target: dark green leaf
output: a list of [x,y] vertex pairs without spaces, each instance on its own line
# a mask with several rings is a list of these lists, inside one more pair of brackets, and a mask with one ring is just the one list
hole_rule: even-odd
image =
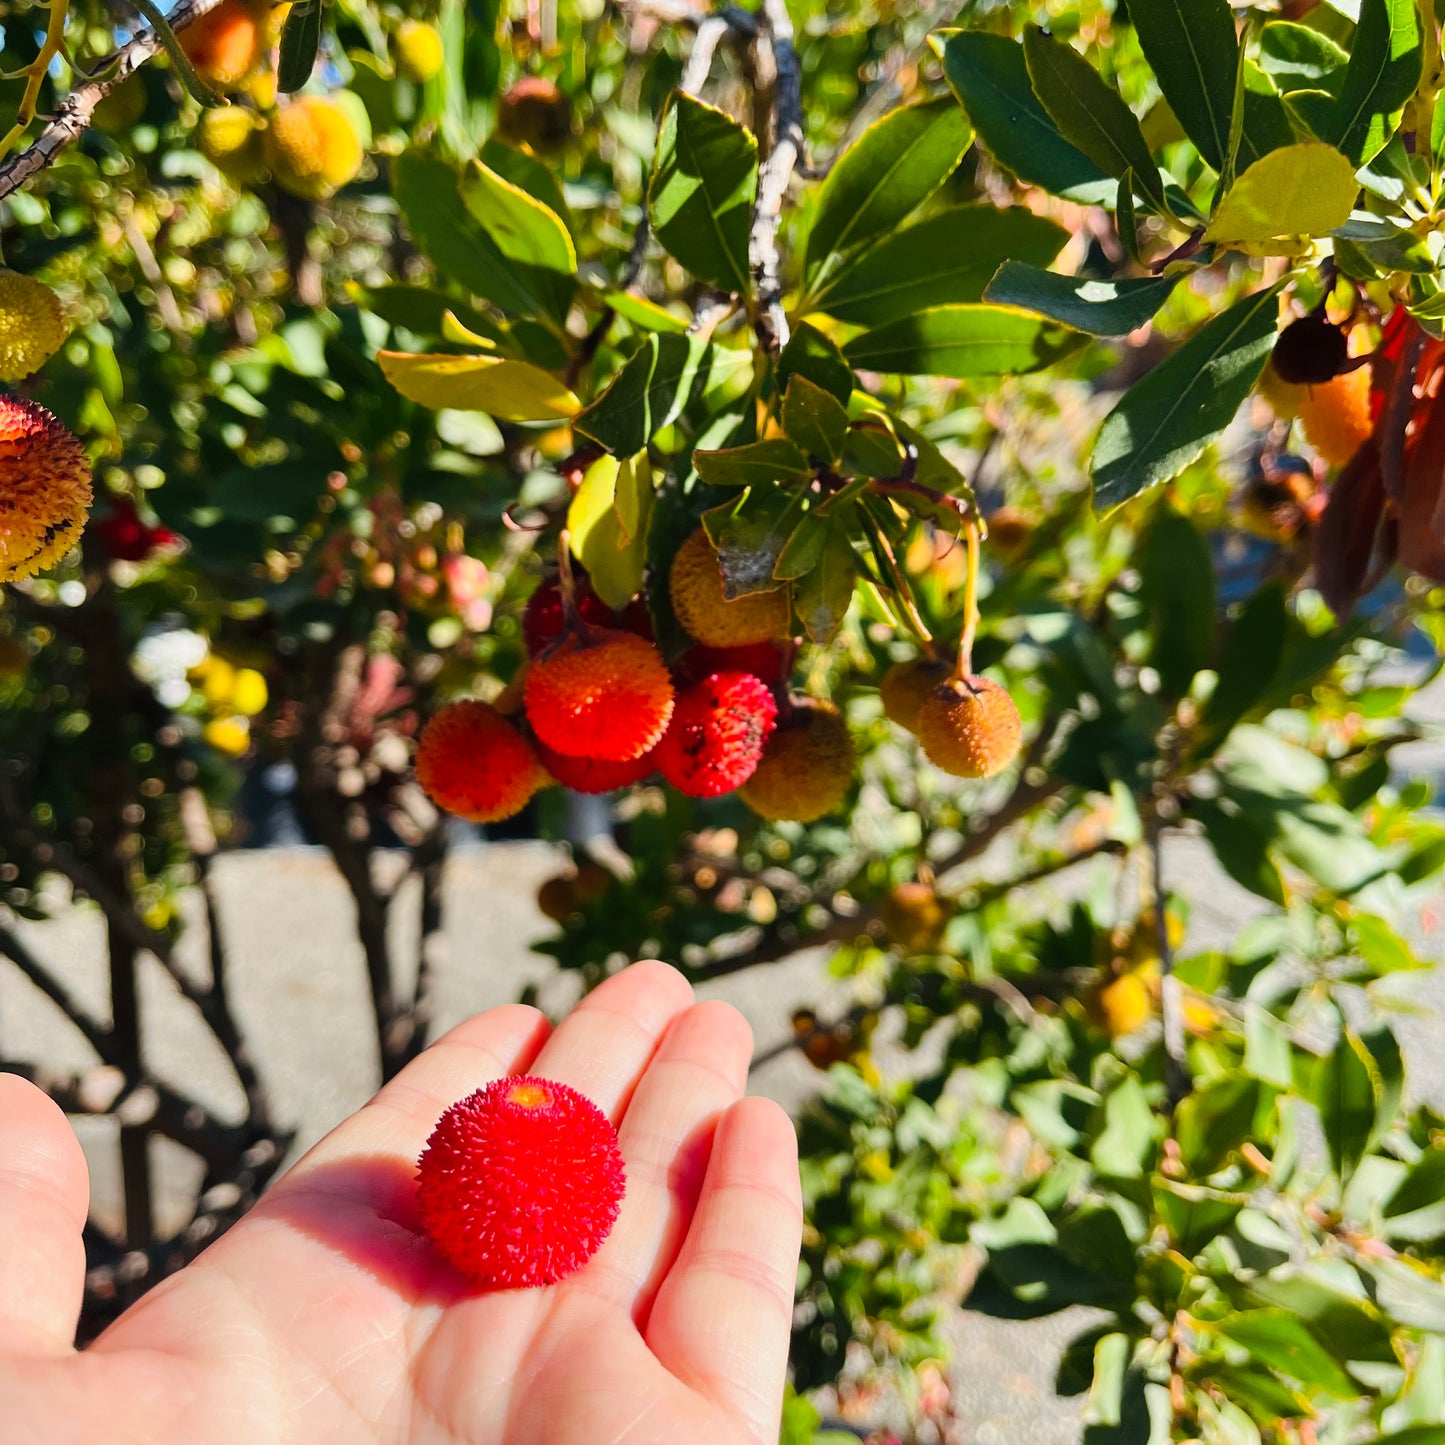
[[1431,1147],[1411,1167],[1384,1207],[1384,1214],[1387,1219],[1413,1214],[1424,1209],[1445,1204],[1445,1148]]
[[1235,88],[1239,49],[1232,12],[1226,0],[1130,0],[1128,14],[1165,98],[1186,133],[1212,168],[1221,172],[1229,152],[1231,101]]
[[1245,889],[1281,906],[1285,901],[1283,882],[1278,868],[1268,853],[1273,831],[1262,828],[1247,812],[1228,809],[1213,799],[1198,799],[1190,803],[1189,813],[1204,829],[1206,838],[1224,871]]
[[310,78],[319,48],[323,13],[323,0],[300,0],[292,5],[283,26],[280,40],[276,85],[281,93],[290,94],[302,89]]
[[559,322],[565,319],[575,287],[577,258],[570,234],[559,216],[519,186],[507,180],[475,160],[464,171],[458,186],[463,204],[546,312]]
[[964,304],[926,309],[871,329],[847,344],[843,353],[852,366],[888,373],[923,374],[962,379],[1029,372],[1049,364],[1081,344],[1080,334],[1057,327],[1038,316],[1016,308],[981,304]]
[[729,291],[745,293],[750,289],[748,242],[758,177],[756,138],[730,116],[682,92],[673,92],[663,116],[648,194],[649,215],[658,241],[693,275]]
[[803,376],[795,376],[789,381],[782,408],[782,425],[787,437],[807,454],[830,466],[841,453],[849,423],[847,411],[834,396]]
[[1060,252],[1068,233],[1053,222],[1022,207],[998,207],[981,204],[947,208],[883,240],[854,262],[845,263],[815,294],[815,307],[842,320],[866,325],[879,323],[904,313],[935,305],[978,301],[999,265],[1010,258],[1045,265]]
[[1339,1360],[1395,1363],[1390,1330],[1370,1303],[1355,1293],[1346,1293],[1332,1282],[1324,1271],[1307,1266],[1263,1276],[1252,1282],[1248,1293],[1260,1303],[1288,1312],[1307,1326],[1311,1333]]
[[1362,0],[1359,19],[1338,98],[1334,134],[1328,138],[1359,164],[1370,160],[1384,147],[1396,128],[1399,112],[1414,94],[1422,76],[1423,44],[1417,0]]
[[1362,1046],[1352,1031],[1345,1031],[1329,1054],[1319,1059],[1311,1075],[1308,1095],[1319,1111],[1325,1140],[1334,1169],[1344,1178],[1352,1174],[1368,1146],[1375,1124],[1377,1094],[1371,1071]]
[[457,175],[448,163],[418,151],[409,151],[396,158],[392,167],[393,187],[397,203],[412,238],[443,274],[504,310],[525,315],[536,315],[543,309],[541,302],[469,213],[460,196]]
[[1276,336],[1277,314],[1276,287],[1267,288],[1242,300],[1216,318],[1127,392],[1103,423],[1093,454],[1094,503],[1097,510],[1107,510],[1180,473],[1229,424],[1263,369]]
[[1227,1316],[1214,1326],[1221,1335],[1246,1349],[1255,1361],[1313,1390],[1318,1390],[1341,1399],[1350,1399],[1358,1394],[1358,1390],[1338,1361],[1333,1358],[1303,1323],[1283,1309],[1261,1309]]
[[1206,664],[1212,651],[1215,620],[1214,568],[1202,536],[1189,520],[1167,506],[1159,512],[1141,541],[1137,560],[1141,576],[1140,595],[1147,608],[1151,643],[1148,660],[1159,674],[1165,696],[1176,699],[1186,693],[1195,673]]
[[1219,1168],[1230,1155],[1253,1136],[1253,1126],[1260,1099],[1260,1086],[1257,1080],[1241,1072],[1222,1075],[1198,1087],[1179,1104],[1175,1116],[1175,1135],[1183,1162],[1194,1175],[1207,1175]]
[[852,370],[834,342],[810,323],[803,322],[794,329],[777,362],[776,385],[780,393],[785,391],[792,375],[804,376],[846,406],[852,393],[854,381]]
[[1138,122],[1116,90],[1111,89],[1083,56],[1035,25],[1026,28],[1023,43],[1028,73],[1035,93],[1064,138],[1108,174],[1120,178],[1132,170],[1136,192],[1156,210],[1165,210],[1163,182]]
[[1124,336],[1151,320],[1179,282],[1178,275],[1108,281],[1054,273],[1015,259],[1002,265],[983,293],[988,301],[1036,312],[1077,330],[1100,336]]
[[1260,37],[1260,66],[1279,91],[1286,92],[1303,89],[1318,89],[1336,93],[1342,81],[1349,54],[1320,31],[1296,22],[1276,20],[1264,25]]
[[1246,1200],[1246,1196],[1173,1181],[1157,1176],[1151,1182],[1154,1207],[1168,1232],[1173,1245],[1186,1259],[1193,1259],[1212,1240],[1227,1230],[1239,1214]]
[[641,450],[658,430],[674,421],[697,389],[705,384],[710,358],[708,345],[695,337],[667,334],[650,336],[621,369],[606,390],[574,419],[574,429],[617,455],[630,456]]
[[896,477],[903,467],[904,455],[893,427],[885,418],[874,413],[851,423],[845,440],[840,469],[844,475],[879,478]]
[[799,479],[809,474],[811,469],[804,454],[791,439],[774,438],[725,449],[693,451],[693,462],[699,478],[708,485],[729,486],[769,485],[778,481]]
[[982,32],[961,31],[951,36],[942,50],[946,76],[967,113],[982,144],[1003,167],[1022,180],[1080,204],[1112,203],[1116,188],[1103,171],[1064,138],[1033,92],[1022,47],[1006,37]]
[[222,107],[228,103],[225,97],[210,87],[199,75],[171,26],[166,15],[153,0],[133,0],[135,7],[146,19],[166,53],[186,92],[204,108]]
[[1245,59],[1243,66],[1243,124],[1240,147],[1236,160],[1236,169],[1244,169],[1272,151],[1295,142],[1297,137],[1282,99],[1263,71],[1251,59]]
[[855,558],[847,529],[837,521],[822,523],[824,543],[817,562],[795,588],[795,609],[810,640],[821,647],[831,641],[841,626],[853,596],[856,572]]
[[969,126],[958,106],[947,96],[926,103],[898,108],[868,128],[831,169],[822,187],[807,244],[805,275],[812,290],[836,269],[843,257],[888,236],[941,185],[956,168],[970,141]]
[[1279,668],[1284,649],[1288,617],[1286,597],[1281,583],[1268,583],[1251,596],[1232,625],[1225,640],[1218,667],[1219,680],[1204,709],[1202,721],[1205,735],[1197,750],[1202,754],[1213,751],[1232,727],[1264,697]]

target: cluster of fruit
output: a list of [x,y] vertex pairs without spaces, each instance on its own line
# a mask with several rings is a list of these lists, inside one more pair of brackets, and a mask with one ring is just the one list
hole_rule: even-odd
[[[841,711],[830,701],[794,695],[788,684],[794,654],[791,605],[783,589],[727,598],[718,557],[704,529],[696,530],[673,557],[668,580],[673,615],[693,643],[669,665],[654,641],[650,617],[640,598],[615,613],[581,580],[545,581],[529,600],[522,626],[530,660],[523,676],[495,703],[453,702],[435,713],[419,739],[415,773],[437,805],[475,821],[496,821],[512,815],[551,781],[585,793],[611,792],[657,775],[681,793],[702,799],[735,792],[761,817],[779,821],[811,822],[839,808],[853,781],[856,750]],[[1007,765],[1019,750],[1019,714],[1004,688],[984,678],[950,675],[945,667],[922,660],[896,666],[885,680],[885,707],[897,721],[918,732],[932,760],[959,776],[986,777]]]

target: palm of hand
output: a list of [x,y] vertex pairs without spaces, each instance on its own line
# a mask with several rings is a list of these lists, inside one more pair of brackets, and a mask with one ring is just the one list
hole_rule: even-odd
[[[638,965],[598,989],[550,1037],[542,1016],[525,1008],[494,1009],[449,1034],[299,1163],[251,1214],[192,1265],[148,1295],[83,1355],[69,1350],[83,1273],[84,1164],[71,1133],[36,1090],[0,1075],[0,1387],[20,1441],[299,1442],[544,1445],[734,1445],[776,1438],[800,1226],[794,1135],[785,1114],[763,1100],[740,1100],[752,1041],[745,1023],[725,1004],[693,1004],[687,983],[664,965]],[[413,1164],[440,1111],[489,1079],[524,1069],[574,1085],[618,1121],[629,1183],[618,1225],[598,1255],[574,1276],[548,1289],[483,1293],[464,1285],[417,1232]]]

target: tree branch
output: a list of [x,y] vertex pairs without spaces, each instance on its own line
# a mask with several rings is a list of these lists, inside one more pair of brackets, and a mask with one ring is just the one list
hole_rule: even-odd
[[773,143],[759,174],[757,202],[749,242],[749,263],[754,286],[755,330],[764,350],[776,357],[789,338],[788,324],[781,303],[780,261],[777,242],[783,201],[793,172],[802,156],[803,146],[800,69],[785,0],[763,0],[758,45],[769,53],[773,71]]
[[[56,159],[60,152],[75,142],[90,124],[96,105],[140,66],[165,47],[154,28],[147,26],[126,43],[99,62],[98,68],[104,75],[69,92],[33,143],[0,165],[0,200],[9,195]],[[173,32],[181,32],[217,6],[221,0],[182,0],[167,18]]]

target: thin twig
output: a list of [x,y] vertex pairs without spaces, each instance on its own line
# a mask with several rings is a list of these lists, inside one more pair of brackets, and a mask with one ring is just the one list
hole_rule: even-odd
[[698,24],[691,52],[679,84],[680,89],[691,95],[699,94],[709,75],[718,45],[731,29],[729,21],[724,15],[710,15]]
[[1161,1008],[1165,1057],[1165,1081],[1171,1111],[1190,1091],[1192,1084],[1187,1060],[1182,990],[1180,982],[1173,970],[1173,948],[1169,937],[1163,876],[1162,843],[1163,824],[1156,811],[1149,817],[1146,826],[1154,899],[1154,918],[1160,963],[1161,987]]
[[[96,66],[103,76],[69,92],[32,144],[0,164],[0,199],[6,197],[55,160],[59,153],[78,139],[91,122],[97,104],[146,61],[165,48],[155,29],[148,26],[139,31],[132,39],[105,58]],[[182,0],[167,18],[173,32],[179,33],[220,4],[222,0]]]

